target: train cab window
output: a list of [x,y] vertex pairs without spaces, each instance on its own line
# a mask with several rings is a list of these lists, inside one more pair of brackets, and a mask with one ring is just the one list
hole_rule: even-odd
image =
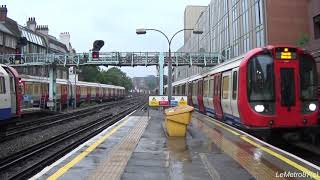
[[4,77],[0,77],[0,94],[5,94],[6,93],[5,86],[5,81]]
[[301,99],[304,100],[316,100],[317,98],[317,79],[316,64],[314,60],[311,56],[307,55],[301,55],[300,61],[300,77]]
[[237,99],[237,81],[238,83],[237,71],[234,71],[233,74],[233,81],[232,85],[233,83],[232,88],[232,99],[235,100]]
[[222,89],[223,87],[222,92],[222,98],[225,99],[229,99],[229,81],[230,77],[228,76],[224,76],[223,79]]
[[264,54],[256,56],[249,60],[247,73],[248,73],[247,85],[248,89],[248,95],[249,101],[274,101],[275,99],[274,84],[274,73],[273,58],[268,54]]

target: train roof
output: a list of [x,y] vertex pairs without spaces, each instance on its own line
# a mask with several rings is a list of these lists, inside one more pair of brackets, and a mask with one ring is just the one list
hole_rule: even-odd
[[[242,61],[245,56],[245,54],[238,56],[220,64],[215,66],[211,68],[207,71],[202,73],[197,74],[175,82],[173,82],[173,86],[183,84],[187,82],[189,82],[202,78],[204,78],[212,74],[214,74],[218,72],[223,72],[236,67],[240,66],[241,61]],[[167,87],[167,86],[168,85],[164,86]]]
[[[76,84],[81,86],[98,87],[102,87],[116,89],[125,89],[124,87],[112,85],[96,83],[93,82],[77,81]],[[47,77],[34,76],[28,75],[23,75],[21,78],[23,81],[30,82],[49,83],[49,78]],[[75,83],[75,82],[64,79],[56,79],[56,82],[59,84],[70,84],[74,85]]]

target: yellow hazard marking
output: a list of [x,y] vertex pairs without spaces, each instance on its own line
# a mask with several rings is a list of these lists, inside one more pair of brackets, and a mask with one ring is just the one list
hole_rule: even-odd
[[113,134],[126,123],[127,123],[128,119],[126,119],[126,120],[118,125],[114,128],[108,133],[102,137],[97,141],[72,160],[64,166],[62,167],[47,179],[50,180],[55,180],[57,179],[65,173],[71,168],[79,162],[86,156],[90,153],[98,146],[107,139]]
[[282,155],[275,152],[270,149],[263,146],[246,137],[246,136],[239,133],[227,127],[223,124],[215,120],[210,120],[208,121],[230,132],[235,135],[240,137],[241,139],[254,146],[275,157],[281,160],[291,166],[297,169],[306,174],[312,178],[318,180],[320,180],[320,178],[319,174],[314,172],[291,160]]
[[149,100],[149,106],[159,106],[159,100],[158,102],[154,96],[150,102]]
[[178,106],[186,106],[187,104],[187,100],[186,102],[182,96],[179,102],[178,101]]
[[245,136],[243,135],[241,135],[240,138],[252,145],[262,150],[279,159],[290,165],[295,168],[301,171],[310,176],[310,178],[317,179],[315,180],[320,180],[320,176],[316,173],[306,168],[291,160],[263,146],[251,140]]

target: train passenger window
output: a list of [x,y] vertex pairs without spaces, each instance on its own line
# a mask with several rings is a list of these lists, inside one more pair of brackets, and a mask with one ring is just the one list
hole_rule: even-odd
[[213,79],[210,79],[209,82],[209,91],[208,89],[209,93],[208,91],[209,95],[207,96],[212,97],[213,97],[213,90],[214,86],[213,83]]
[[5,86],[5,81],[4,77],[0,77],[0,94],[5,94],[6,93]]
[[223,83],[222,87],[224,88],[222,90],[223,96],[222,95],[223,99],[229,99],[229,78],[230,80],[229,76],[224,76],[223,79]]
[[214,85],[213,93],[215,97],[217,94],[217,87],[216,89],[217,85],[217,78],[215,75],[214,80],[214,82],[213,87]]
[[233,100],[237,99],[237,81],[238,81],[237,77],[238,79],[237,75],[237,71],[234,71],[233,74],[233,84],[232,88],[233,86],[232,94],[232,98]]
[[10,91],[11,93],[15,93],[15,87],[14,78],[12,77],[10,77]]
[[208,88],[209,80],[205,80],[204,83],[204,88],[203,93],[204,97],[208,97]]

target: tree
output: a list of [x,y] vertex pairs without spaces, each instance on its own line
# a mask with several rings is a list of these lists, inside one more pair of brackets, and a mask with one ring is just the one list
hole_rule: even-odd
[[306,33],[302,33],[297,41],[297,45],[300,47],[303,47],[308,44],[310,39],[308,34]]
[[82,68],[81,66],[81,71],[80,75],[82,80],[84,81],[91,82],[98,82],[102,84],[107,84],[125,87],[127,91],[132,90],[133,86],[131,78],[127,77],[127,75],[118,68],[114,67],[109,69],[106,71],[102,70],[98,67],[94,66],[83,66]]
[[98,67],[94,66],[83,66],[79,69],[81,69],[80,76],[83,81],[92,82],[97,82],[97,78],[100,72]]
[[121,86],[126,88],[126,90],[131,90],[133,87],[131,78],[127,77],[125,73],[120,70],[119,68],[114,67],[112,68],[111,68],[106,71],[101,71],[97,78],[98,82],[105,84],[110,84],[118,86]]

